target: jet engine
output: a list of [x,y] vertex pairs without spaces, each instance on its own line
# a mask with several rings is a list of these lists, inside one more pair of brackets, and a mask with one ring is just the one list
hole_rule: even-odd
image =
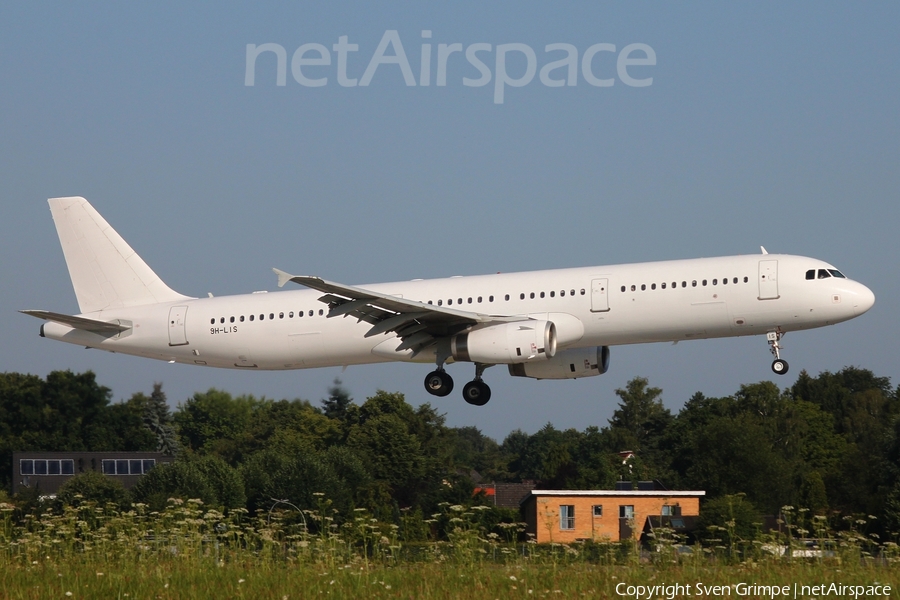
[[523,363],[534,360],[545,360],[556,355],[557,335],[554,323],[544,320],[528,320],[494,325],[455,335],[451,339],[451,353],[454,360],[491,364],[500,364]]
[[610,356],[609,346],[602,346],[591,348],[580,348],[563,350],[547,360],[539,362],[523,364],[509,364],[509,374],[518,377],[528,377],[538,379],[571,379],[601,375],[608,371]]

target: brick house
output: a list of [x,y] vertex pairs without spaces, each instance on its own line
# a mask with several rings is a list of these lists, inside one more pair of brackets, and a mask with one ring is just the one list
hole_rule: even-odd
[[617,541],[637,537],[641,532],[647,519],[652,516],[689,517],[699,516],[699,502],[705,491],[615,490],[533,490],[521,503],[527,532],[532,535],[538,543],[566,543],[584,540],[605,541]]

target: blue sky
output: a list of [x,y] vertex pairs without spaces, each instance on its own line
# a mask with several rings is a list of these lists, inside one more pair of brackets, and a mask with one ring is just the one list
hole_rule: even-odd
[[[533,432],[549,421],[560,428],[605,424],[616,404],[615,389],[639,374],[663,389],[666,405],[676,411],[695,391],[726,396],[743,384],[770,379],[789,386],[802,368],[814,374],[854,364],[897,379],[898,304],[900,112],[898,74],[900,6],[895,3],[588,3],[570,8],[537,2],[331,3],[193,3],[21,3],[0,8],[0,200],[7,216],[0,221],[0,314],[5,314],[0,369],[45,375],[54,369],[94,370],[119,400],[161,381],[173,404],[212,386],[238,393],[318,401],[337,375],[359,401],[379,388],[403,392],[414,405],[430,400],[453,425],[475,425],[499,440],[516,427]],[[430,277],[759,252],[779,252],[821,257],[874,290],[877,305],[862,318],[830,328],[785,336],[789,375],[773,376],[765,339],[752,338],[613,348],[611,372],[601,377],[566,383],[512,379],[500,367],[486,372],[495,397],[486,408],[469,407],[456,393],[439,400],[423,392],[424,365],[387,365],[271,373],[208,370],[90,351],[38,338],[38,322],[14,311],[26,308],[78,311],[45,199],[64,195],[85,195],[169,285],[182,293],[198,296],[277,288],[271,266],[353,284]],[[462,85],[480,74],[459,52],[448,59],[446,86],[419,86],[407,86],[398,64],[379,65],[369,86],[339,86],[336,65],[303,67],[311,77],[328,77],[324,87],[302,87],[287,68],[286,86],[276,86],[274,54],[258,59],[255,86],[245,86],[246,45],[280,44],[289,59],[303,43],[332,48],[343,35],[360,49],[348,55],[347,76],[360,79],[386,31],[396,31],[417,80],[422,43],[438,44],[491,44],[480,56],[494,72],[497,45],[525,44],[535,51],[537,69],[564,54],[544,52],[546,44],[572,44],[581,56],[593,44],[647,44],[656,55],[656,65],[630,67],[635,78],[653,77],[652,86],[630,87],[616,73],[616,53],[598,53],[592,65],[597,77],[616,79],[610,88],[589,85],[579,67],[576,86],[547,87],[536,77],[524,87],[505,87],[503,104],[495,104],[495,80],[482,88]],[[506,63],[511,78],[525,74],[524,53],[512,51]],[[449,367],[459,383],[469,379],[470,366]]]

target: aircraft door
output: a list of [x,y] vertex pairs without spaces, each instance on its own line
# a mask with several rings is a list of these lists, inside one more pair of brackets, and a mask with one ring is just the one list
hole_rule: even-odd
[[189,344],[186,338],[185,321],[187,306],[175,306],[170,308],[168,328],[169,336],[169,346],[176,346]]
[[761,300],[770,299],[775,299],[779,298],[777,276],[777,272],[778,260],[761,260],[759,263],[759,294],[758,298]]
[[593,279],[591,283],[591,312],[604,312],[610,310],[608,300],[608,278],[601,278],[599,279]]

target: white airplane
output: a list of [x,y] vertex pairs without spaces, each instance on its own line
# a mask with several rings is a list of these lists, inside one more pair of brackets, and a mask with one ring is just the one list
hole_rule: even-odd
[[83,346],[179,363],[226,368],[280,370],[399,361],[434,363],[437,368],[425,377],[425,390],[438,397],[451,393],[454,382],[443,366],[453,362],[473,362],[476,376],[462,390],[466,402],[481,406],[490,399],[490,388],[481,378],[486,367],[506,364],[512,376],[546,379],[566,379],[601,375],[609,368],[609,346],[765,334],[774,359],[772,370],[783,375],[789,366],[780,356],[780,341],[786,332],[822,327],[849,320],[869,310],[874,305],[874,293],[821,260],[799,256],[763,254],[551,270],[350,286],[308,276],[295,276],[275,268],[280,288],[290,281],[309,289],[282,292],[199,298],[181,295],[167,286],[83,197],[50,198],[50,206],[80,309],[78,316],[31,309],[20,311],[45,320],[40,336]]

